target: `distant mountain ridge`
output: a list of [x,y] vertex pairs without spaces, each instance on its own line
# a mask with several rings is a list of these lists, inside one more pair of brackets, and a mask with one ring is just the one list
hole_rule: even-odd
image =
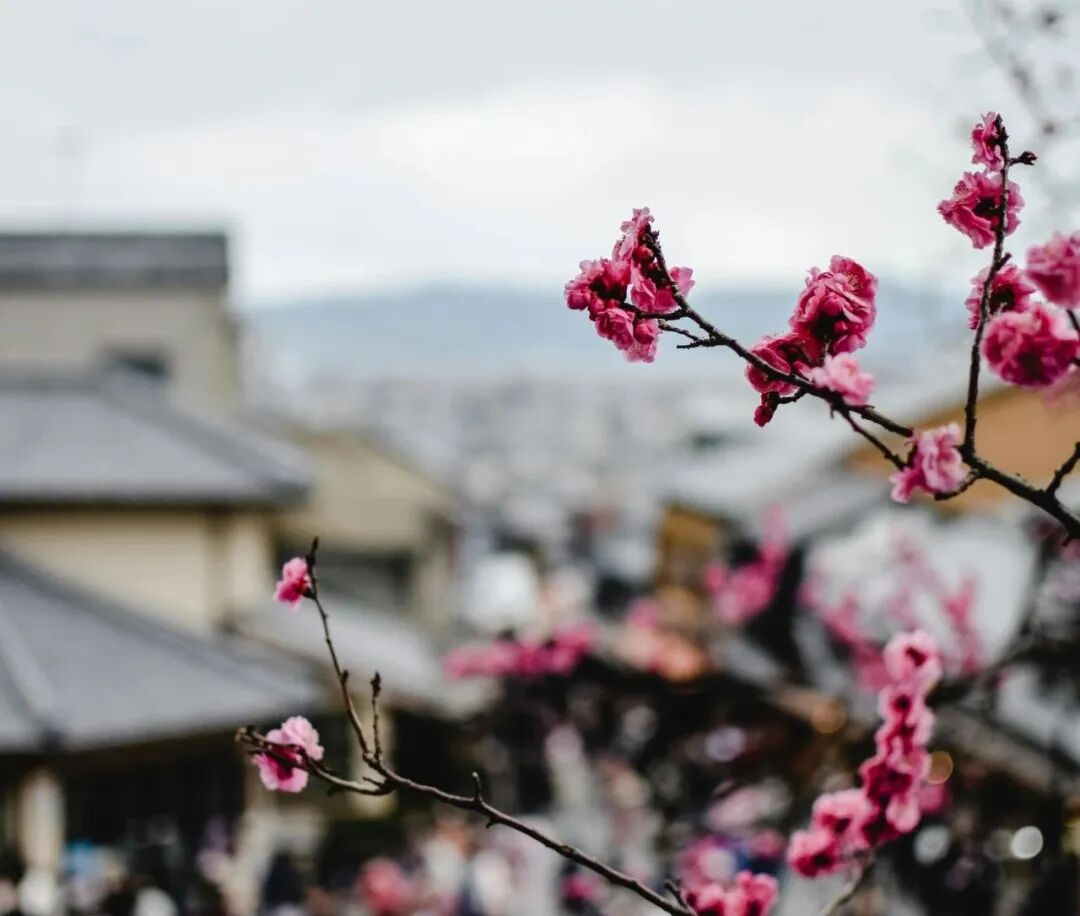
[[[609,343],[597,338],[584,315],[567,309],[557,289],[447,283],[371,292],[344,293],[251,304],[242,317],[261,354],[270,354],[291,372],[359,378],[394,375],[479,375],[517,373],[581,373],[618,371],[626,363]],[[799,291],[760,287],[731,288],[694,291],[694,305],[724,330],[747,342],[784,329]],[[878,321],[865,357],[868,364],[896,356],[948,316],[949,307],[942,296],[883,281],[878,299]],[[670,334],[661,343],[661,353],[653,369],[681,371],[723,368],[716,355],[699,349],[672,356],[678,340]]]

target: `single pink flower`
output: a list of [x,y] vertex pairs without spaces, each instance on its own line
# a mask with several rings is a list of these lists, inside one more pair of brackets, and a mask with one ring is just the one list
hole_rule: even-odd
[[811,270],[790,322],[791,327],[818,342],[820,349],[831,354],[851,352],[864,346],[876,319],[876,306],[875,302],[878,280],[854,260],[837,255],[831,259],[829,271]]
[[600,314],[596,321],[597,332],[600,336],[613,342],[619,350],[628,350],[635,344],[634,331],[634,321],[631,313],[621,308],[612,307]]
[[743,908],[741,916],[768,916],[777,902],[779,895],[778,883],[774,877],[764,874],[755,874],[748,871],[740,871],[735,878],[735,889],[743,894]]
[[290,605],[292,609],[296,610],[303,598],[309,594],[312,584],[306,558],[296,557],[285,563],[282,568],[281,578],[277,584],[275,594],[275,600]]
[[[751,352],[769,366],[784,374],[799,372],[819,362],[821,351],[816,342],[798,331],[794,330],[781,335],[766,336],[751,348]],[[776,378],[753,364],[746,367],[746,377],[754,389],[762,393],[775,393],[782,396],[789,396],[798,390],[796,385]]]
[[[966,172],[956,184],[951,198],[942,201],[938,206],[939,213],[947,223],[968,236],[975,248],[980,249],[992,244],[995,238],[995,230],[998,226],[1002,192],[1002,179],[999,173]],[[1018,214],[1024,202],[1017,185],[1011,180],[1008,184],[1008,199],[1006,208],[1005,235],[1011,234],[1020,224]]]
[[934,429],[916,432],[909,441],[913,447],[906,467],[890,476],[890,481],[893,485],[892,498],[898,502],[907,503],[916,488],[932,494],[952,492],[957,489],[965,478],[963,462],[958,449],[961,439],[959,426],[954,423]]
[[1080,307],[1080,231],[1069,236],[1056,232],[1045,245],[1031,247],[1027,254],[1027,274],[1051,303],[1068,308]]
[[1004,168],[1005,161],[1001,148],[1001,139],[998,124],[998,115],[994,112],[988,112],[973,128],[971,136],[973,151],[971,163],[984,166],[992,171],[999,171]]
[[1005,381],[1022,387],[1043,388],[1052,385],[1068,373],[1080,356],[1080,337],[1063,312],[1037,303],[1025,312],[1009,312],[996,316],[987,327],[983,344],[983,353],[992,371]]
[[859,831],[860,825],[873,815],[873,805],[861,789],[849,789],[819,796],[813,805],[811,823],[813,828],[826,831],[845,847],[857,849],[865,848],[865,844]]
[[872,375],[861,370],[855,357],[849,353],[826,356],[823,365],[809,370],[806,377],[818,387],[838,393],[846,404],[853,406],[861,406],[866,404],[876,383]]
[[941,677],[942,669],[939,650],[936,642],[932,636],[923,630],[916,630],[912,632],[898,634],[890,639],[883,652],[883,658],[887,669],[894,682],[901,685],[910,684],[925,693],[929,691]]
[[266,736],[268,742],[277,746],[273,754],[263,753],[253,755],[252,760],[258,769],[263,784],[267,789],[296,793],[302,791],[308,783],[309,775],[302,767],[304,755],[315,762],[322,759],[324,751],[319,742],[319,735],[308,720],[302,717],[290,717],[280,728],[269,731]]
[[831,831],[818,828],[807,831],[798,830],[793,833],[788,845],[787,860],[793,870],[804,877],[815,878],[834,873],[844,867],[845,862],[841,846]]
[[[997,273],[992,281],[987,302],[987,316],[992,317],[1000,313],[1015,311],[1026,311],[1032,304],[1032,297],[1036,291],[1025,276],[1024,272],[1014,265],[1008,264]],[[972,281],[972,289],[965,303],[969,311],[969,328],[974,329],[978,326],[980,304],[989,268],[984,268]]]
[[642,245],[645,234],[649,231],[654,220],[649,208],[634,208],[631,219],[623,222],[620,227],[622,235],[616,245],[612,256],[628,261],[636,257],[640,259],[646,256],[638,251]]

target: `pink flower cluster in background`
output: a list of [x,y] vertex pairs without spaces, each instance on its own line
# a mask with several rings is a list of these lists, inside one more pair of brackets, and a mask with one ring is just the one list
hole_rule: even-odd
[[[295,716],[286,720],[281,727],[267,732],[266,740],[276,746],[273,754],[265,753],[252,755],[252,759],[266,788],[293,793],[301,792],[308,784],[309,774],[302,767],[304,756],[313,761],[321,760],[325,752],[320,744],[318,733],[306,718]],[[293,765],[286,761],[293,761]]]
[[911,450],[905,467],[891,475],[892,497],[896,502],[907,503],[917,489],[930,494],[950,493],[956,490],[967,477],[958,447],[962,440],[959,426],[953,423],[938,428],[916,432],[910,439]]
[[1045,245],[1031,247],[1027,254],[1027,275],[1050,303],[1066,308],[1080,307],[1080,232],[1067,236],[1056,232]]
[[[633,210],[632,218],[621,225],[622,235],[615,244],[610,258],[582,261],[579,274],[565,285],[565,296],[568,308],[587,312],[600,336],[611,341],[631,361],[651,362],[655,359],[660,331],[658,319],[641,316],[667,314],[677,309],[675,294],[688,295],[694,284],[691,268],[675,267],[670,270],[670,282],[658,260],[652,244],[655,238],[652,226],[653,218],[648,208]],[[628,308],[627,293],[633,306]]]
[[768,916],[778,899],[778,883],[772,876],[742,871],[735,875],[734,881],[729,884],[710,883],[685,892],[687,902],[699,916]]
[[705,585],[715,613],[720,620],[731,625],[743,624],[765,610],[775,597],[789,554],[789,548],[781,510],[773,509],[766,515],[764,535],[759,546],[758,556],[751,562],[731,569],[719,560],[709,564],[705,571]]
[[[812,268],[785,333],[764,337],[750,351],[769,366],[786,375],[800,374],[820,388],[836,392],[849,405],[865,405],[874,384],[873,378],[861,370],[851,353],[864,346],[876,319],[877,278],[852,259],[837,255],[832,258],[828,271]],[[771,420],[782,398],[795,394],[799,386],[778,378],[756,366],[750,364],[746,370],[747,380],[761,395],[761,402],[755,413],[755,421],[762,427]]]
[[293,610],[296,610],[303,598],[308,595],[312,586],[307,560],[301,557],[296,557],[283,564],[281,577],[276,586],[275,599],[280,602],[289,604]]
[[852,867],[878,847],[914,830],[922,816],[919,795],[930,767],[926,747],[933,730],[934,718],[926,704],[926,696],[941,676],[941,664],[935,640],[922,630],[895,636],[884,649],[883,662],[890,681],[879,693],[879,711],[884,721],[875,734],[876,753],[859,767],[861,787],[822,795],[813,804],[810,828],[793,833],[788,848],[788,863],[798,873],[812,879]]
[[365,864],[357,880],[357,893],[367,910],[374,916],[404,916],[415,911],[414,906],[416,894],[414,887],[398,863],[388,858],[375,858]]
[[593,647],[595,640],[594,628],[586,624],[563,628],[546,641],[501,639],[486,645],[461,647],[450,652],[444,660],[444,668],[450,676],[455,678],[478,677],[512,677],[533,678],[548,675],[566,675],[573,671]]

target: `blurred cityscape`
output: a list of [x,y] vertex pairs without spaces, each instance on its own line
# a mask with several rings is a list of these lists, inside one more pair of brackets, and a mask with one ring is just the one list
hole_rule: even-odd
[[[359,378],[319,376],[286,392],[243,370],[244,326],[228,302],[228,239],[217,232],[0,234],[0,756],[5,863],[0,882],[26,912],[214,912],[531,913],[640,911],[632,898],[606,897],[543,850],[402,797],[280,796],[264,791],[232,741],[235,728],[305,713],[315,721],[336,768],[358,772],[316,619],[270,601],[277,567],[321,536],[320,578],[344,664],[358,674],[383,673],[391,750],[402,771],[454,788],[477,766],[495,799],[652,881],[672,871],[674,851],[705,834],[727,858],[776,864],[775,833],[794,801],[783,773],[807,781],[846,714],[867,715],[866,699],[830,659],[825,629],[793,616],[813,584],[881,601],[899,544],[915,544],[951,590],[971,581],[974,628],[984,659],[992,658],[1030,602],[1041,550],[1028,518],[984,484],[948,504],[894,508],[877,454],[809,404],[761,430],[749,423],[753,393],[730,373],[621,377]],[[915,864],[963,863],[968,914],[996,912],[986,900],[1021,901],[1045,843],[1075,853],[1080,822],[1061,813],[1080,772],[1080,722],[1060,684],[1035,670],[1010,677],[993,708],[958,711],[942,740],[964,769],[963,804],[922,829],[908,853]],[[979,422],[987,453],[1035,480],[1048,475],[1076,432],[1080,402],[988,385]],[[584,622],[601,634],[587,662],[564,678],[515,686],[449,676],[442,659],[454,647],[512,632],[541,637]],[[749,626],[712,628],[704,571],[719,556],[751,556],[779,506],[789,552],[782,588]],[[963,367],[938,358],[935,372],[884,372],[880,401],[917,426],[960,416]],[[920,912],[918,900],[955,899],[956,868],[926,874],[859,912]],[[783,913],[813,913],[822,895],[815,889],[784,896]],[[1045,612],[1060,615],[1080,593],[1065,580]],[[736,793],[716,792],[770,755],[777,757]],[[930,575],[908,567],[906,589]],[[989,814],[971,799],[995,795]]]
[[[17,127],[0,153],[0,904],[0,916],[301,916],[641,916],[657,910],[517,834],[406,793],[268,792],[236,735],[304,715],[316,726],[332,772],[365,778],[315,609],[272,600],[281,565],[318,544],[319,591],[366,727],[370,677],[381,674],[384,748],[398,772],[453,792],[470,792],[475,772],[489,801],[656,889],[728,882],[743,868],[778,878],[776,916],[817,916],[847,888],[849,873],[811,882],[787,866],[784,847],[822,793],[845,790],[874,747],[882,645],[901,628],[931,631],[946,661],[917,829],[889,844],[833,916],[1080,916],[1080,551],[1033,511],[984,479],[949,501],[892,502],[887,461],[811,397],[756,427],[754,393],[735,358],[663,335],[655,365],[631,365],[565,307],[561,287],[579,259],[604,253],[632,205],[654,206],[666,250],[695,268],[694,305],[745,343],[784,327],[807,267],[843,250],[880,274],[877,326],[862,359],[878,378],[873,403],[912,428],[963,421],[970,343],[963,300],[982,261],[933,212],[967,162],[971,118],[994,104],[1040,161],[1024,180],[1023,245],[1077,228],[1077,2],[914,0],[909,4],[686,4],[677,11],[634,0],[409,3],[151,4],[53,0],[5,9],[4,109]],[[979,408],[979,452],[1025,479],[1045,483],[1075,446],[1080,426],[1080,371],[1048,392],[1006,386],[984,372]],[[542,653],[573,643],[558,670],[490,670],[491,650]],[[1080,469],[1063,477],[1060,499],[1080,508]]]

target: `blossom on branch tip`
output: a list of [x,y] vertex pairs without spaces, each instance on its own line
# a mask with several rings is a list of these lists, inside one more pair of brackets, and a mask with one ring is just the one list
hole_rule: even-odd
[[919,489],[931,494],[946,494],[955,491],[965,479],[964,464],[958,449],[961,439],[959,426],[954,423],[931,430],[918,431],[909,439],[912,449],[906,466],[889,477],[892,487],[892,497],[896,502],[907,503],[914,491]]
[[320,744],[318,733],[307,719],[298,716],[287,719],[280,728],[269,731],[266,736],[267,742],[276,746],[272,753],[259,753],[252,756],[264,786],[269,789],[295,793],[302,791],[308,783],[309,775],[302,767],[304,756],[316,762],[323,758],[324,750]]
[[312,582],[307,560],[302,557],[296,557],[286,562],[282,568],[281,577],[276,586],[275,599],[280,602],[289,604],[293,610],[297,608],[304,597],[309,595],[312,586]]
[[687,902],[698,916],[769,916],[778,898],[778,884],[772,876],[742,871],[737,874],[733,883],[726,886],[718,882],[710,883],[688,891],[686,895]]
[[847,352],[832,356],[826,356],[822,366],[810,369],[807,373],[807,378],[819,388],[839,393],[843,401],[850,406],[862,406],[866,404],[876,383],[872,375],[861,370],[855,357]]
[[[975,248],[980,249],[992,244],[995,240],[995,231],[998,227],[1002,193],[1002,176],[998,173],[965,172],[956,184],[951,198],[942,201],[938,206],[939,213],[947,223],[967,235]],[[1005,225],[1005,235],[1011,234],[1020,224],[1018,214],[1024,202],[1016,183],[1009,180]]]
[[[1028,280],[1023,271],[1013,264],[1009,264],[998,271],[991,283],[987,301],[987,316],[992,317],[998,314],[1014,311],[1021,312],[1030,308],[1036,289]],[[972,281],[972,289],[965,303],[969,311],[969,328],[974,329],[978,326],[982,296],[989,268],[984,268]]]
[[988,325],[983,343],[983,353],[992,371],[1006,382],[1027,388],[1044,388],[1052,385],[1068,373],[1080,354],[1080,334],[1074,329],[1063,311],[1039,303],[1024,312],[1010,312],[996,316]]
[[1031,247],[1027,254],[1027,273],[1050,303],[1068,308],[1080,307],[1080,231],[1069,236],[1056,232],[1045,245]]
[[984,166],[992,171],[1000,171],[1005,164],[1001,141],[1001,132],[998,121],[998,115],[994,112],[988,112],[973,128],[971,136],[973,151],[971,163]]

